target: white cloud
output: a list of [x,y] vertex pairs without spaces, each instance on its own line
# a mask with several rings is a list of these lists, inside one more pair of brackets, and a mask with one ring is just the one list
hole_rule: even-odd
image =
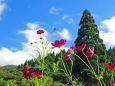
[[7,5],[5,4],[3,0],[0,0],[0,17],[2,15]]
[[30,29],[36,29],[38,26],[38,24],[34,23],[27,23],[26,26]]
[[28,23],[27,26],[27,30],[20,31],[18,32],[24,34],[27,40],[27,42],[21,42],[23,47],[22,50],[18,50],[17,48],[13,48],[9,49],[5,47],[2,47],[0,50],[0,65],[6,65],[13,64],[17,65],[25,62],[25,61],[33,58],[34,55],[35,57],[35,52],[34,54],[35,50],[34,49],[30,44],[31,39],[33,41],[37,40],[36,36],[35,38],[36,32],[35,30],[32,30],[32,27],[36,27],[37,24]]
[[69,18],[68,24],[73,24],[74,22],[73,18]]
[[22,50],[22,51],[19,50],[15,52],[13,52],[9,49],[4,47],[2,49],[1,47],[0,54],[0,65],[6,65],[13,64],[18,65],[16,64],[24,63],[24,61],[32,58],[29,54]]
[[74,23],[74,19],[68,15],[64,15],[63,17],[62,15],[62,20],[66,20],[68,24],[73,24]]
[[[107,19],[103,21],[102,20],[100,27],[104,30],[100,30],[100,36],[109,47],[111,46],[115,46],[115,16],[110,19]],[[106,30],[107,30],[107,31],[106,32]]]
[[[16,65],[24,63],[25,61],[30,59],[35,58],[39,55],[38,54],[36,51],[37,48],[39,48],[41,52],[41,55],[43,55],[43,49],[41,44],[40,41],[39,36],[40,38],[40,36],[36,34],[37,29],[39,26],[39,29],[43,29],[45,32],[43,36],[41,36],[45,39],[44,40],[47,40],[47,37],[48,33],[45,29],[40,27],[38,24],[34,23],[28,23],[26,24],[27,28],[26,30],[19,31],[19,33],[24,35],[26,37],[27,41],[28,42],[21,42],[22,46],[22,50],[18,50],[17,48],[13,48],[9,49],[5,47],[2,47],[0,50],[0,65],[3,65],[1,66],[6,65],[12,64]],[[51,42],[49,42],[49,44],[46,50],[47,50],[48,53],[52,52],[49,50],[48,49],[52,47],[51,44]],[[54,54],[59,53],[59,49],[55,49],[55,47],[53,51],[56,53]],[[68,48],[66,47],[62,47],[61,49],[63,50],[64,48],[67,52]],[[31,44],[29,43],[33,42],[33,46],[31,46]],[[45,41],[46,44],[47,41]],[[38,43],[35,43],[36,42]]]
[[61,9],[56,8],[52,7],[51,9],[50,7],[49,13],[57,15],[59,14],[59,12]]
[[62,32],[58,32],[58,33],[61,37],[65,39],[70,40],[71,38],[69,31],[65,28],[64,28]]
[[62,15],[62,20],[64,20],[68,18],[69,16],[68,15],[64,15],[63,17]]

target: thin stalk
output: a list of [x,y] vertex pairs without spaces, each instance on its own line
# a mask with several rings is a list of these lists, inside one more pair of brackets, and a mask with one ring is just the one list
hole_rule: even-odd
[[72,76],[72,74],[73,62],[71,59],[70,57],[70,59],[72,63],[70,72],[71,74]]
[[114,84],[114,77],[112,72],[112,76],[113,82]]
[[81,57],[75,54],[73,55],[77,56],[89,69],[90,69],[90,68],[85,61],[82,60]]
[[84,55],[84,57],[85,55],[90,66],[96,77],[98,80],[98,78],[90,62],[88,58],[84,53],[83,50],[82,52]]
[[[67,75],[69,80],[71,81],[72,85],[73,86],[74,86],[73,82],[72,81],[72,76],[68,74],[68,72],[65,65],[63,61],[62,54],[62,50],[61,53],[61,57],[62,63],[66,72]],[[60,50],[61,50],[61,49],[60,48]]]
[[98,77],[93,68],[88,58],[84,53],[83,50],[82,52],[86,57],[89,64],[94,74],[97,79],[97,81],[98,79],[101,86],[102,86],[102,84],[99,77]]
[[103,80],[102,81],[104,85],[105,86],[106,86],[106,85]]
[[[61,58],[63,66],[64,66],[65,72],[67,75],[69,79],[69,75],[67,71],[67,70],[63,61],[62,54],[62,50],[61,52]],[[60,48],[60,50],[61,50],[61,49]]]

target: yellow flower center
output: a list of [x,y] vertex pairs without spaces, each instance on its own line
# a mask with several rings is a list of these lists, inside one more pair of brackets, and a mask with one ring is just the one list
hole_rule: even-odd
[[27,69],[26,73],[29,74],[30,73]]

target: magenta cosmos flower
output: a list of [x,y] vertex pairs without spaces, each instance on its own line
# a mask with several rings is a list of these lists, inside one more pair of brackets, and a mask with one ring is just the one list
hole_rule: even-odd
[[75,47],[75,44],[74,44],[70,47],[69,51],[74,51]]
[[39,30],[38,29],[37,34],[41,34],[45,32],[43,30]]
[[32,77],[33,69],[32,68],[28,68],[27,65],[26,65],[24,69],[21,70],[22,73],[23,71],[24,77],[25,78],[31,78]]
[[63,46],[66,42],[67,41],[63,39],[59,40],[61,41],[57,40],[53,43],[50,44],[55,47],[59,47]]
[[92,57],[94,52],[94,47],[89,47],[89,48],[86,53],[87,58],[88,57]]
[[82,46],[77,46],[76,50],[77,49],[78,50],[84,49],[87,45],[85,44],[80,45]]
[[115,69],[115,63],[109,63],[105,65],[108,69]]
[[71,52],[66,54],[64,60],[66,60],[70,59],[70,58],[72,54],[69,53],[73,52],[75,48],[75,44],[74,44],[70,47],[69,51]]
[[64,61],[65,60],[71,59],[70,58],[72,54],[68,53],[65,55]]
[[[114,83],[110,83],[110,86],[115,86],[115,83],[113,84]],[[107,86],[107,85],[106,84],[106,86]]]
[[41,75],[39,76],[43,75],[43,73],[39,71],[36,71],[32,73],[35,75]]

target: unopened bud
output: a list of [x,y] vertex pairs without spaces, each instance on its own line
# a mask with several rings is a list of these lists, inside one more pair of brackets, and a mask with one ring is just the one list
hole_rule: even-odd
[[54,31],[56,31],[56,28],[54,28]]

